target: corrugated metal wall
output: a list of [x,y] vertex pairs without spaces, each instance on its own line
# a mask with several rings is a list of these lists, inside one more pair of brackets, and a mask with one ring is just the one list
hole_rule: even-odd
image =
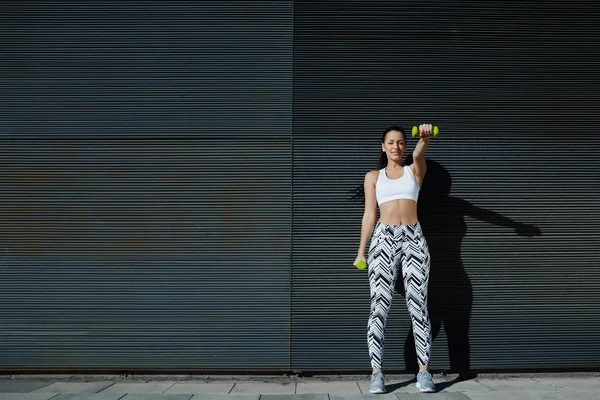
[[[600,299],[598,174],[600,85],[597,73],[600,35],[597,3],[530,2],[303,1],[103,2],[3,2],[0,47],[1,173],[0,226],[4,249],[0,271],[3,370],[238,370],[348,371],[369,369],[366,335],[369,299],[367,275],[352,266],[359,240],[362,206],[348,200],[366,172],[376,166],[381,131],[389,124],[411,125],[427,121],[440,125],[441,135],[428,149],[429,170],[421,195],[419,212],[432,256],[430,311],[436,332],[431,364],[434,369],[494,369],[599,367]],[[402,296],[397,296],[387,328],[385,368],[389,371],[415,368],[408,319]]]
[[111,370],[232,369],[287,370],[289,365],[289,352],[291,240],[290,236],[291,174],[292,2],[284,1],[144,2],[140,1],[32,2],[2,2],[2,89],[0,129],[1,179],[0,220],[3,248],[0,278],[2,333],[1,369],[19,370],[36,369]]
[[[410,130],[412,125],[427,122],[440,125],[441,135],[428,149],[429,169],[421,195],[419,214],[431,251],[430,311],[435,331],[431,365],[434,369],[496,369],[600,367],[600,306],[600,208],[599,137],[600,113],[600,26],[598,2],[431,1],[301,1],[294,4],[294,171],[292,367],[296,370],[364,370],[370,368],[365,334],[370,302],[367,274],[352,267],[358,246],[363,207],[348,201],[351,189],[362,183],[365,172],[376,167],[383,128],[396,123]],[[384,368],[394,370],[416,367],[404,297],[397,295],[387,327]],[[408,139],[410,152],[417,141]]]

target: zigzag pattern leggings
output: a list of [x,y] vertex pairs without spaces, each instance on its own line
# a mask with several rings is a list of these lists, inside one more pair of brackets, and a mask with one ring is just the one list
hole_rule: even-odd
[[393,298],[396,278],[399,265],[401,265],[404,282],[406,303],[411,317],[418,363],[425,366],[429,363],[431,343],[431,325],[428,313],[427,303],[430,260],[428,247],[419,223],[405,226],[390,225],[377,222],[375,227],[368,255],[368,273],[371,297],[371,308],[368,323],[368,333],[367,337],[369,352],[372,368],[382,368],[386,322]]

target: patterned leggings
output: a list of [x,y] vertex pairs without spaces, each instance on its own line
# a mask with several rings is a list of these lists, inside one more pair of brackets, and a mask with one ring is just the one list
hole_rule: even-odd
[[403,226],[385,224],[378,222],[375,227],[368,255],[368,273],[371,297],[371,308],[368,324],[368,333],[367,337],[369,352],[372,368],[381,368],[383,360],[385,330],[388,313],[390,309],[393,297],[398,268],[401,264],[404,282],[406,303],[411,317],[418,363],[425,366],[429,363],[431,343],[431,326],[427,306],[428,285],[430,264],[429,251],[419,223]]

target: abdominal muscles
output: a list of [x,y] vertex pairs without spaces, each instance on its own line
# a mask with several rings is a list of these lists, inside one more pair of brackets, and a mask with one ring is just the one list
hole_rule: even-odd
[[417,201],[406,199],[399,199],[386,202],[379,206],[380,214],[379,222],[392,225],[411,225],[418,222],[417,211]]

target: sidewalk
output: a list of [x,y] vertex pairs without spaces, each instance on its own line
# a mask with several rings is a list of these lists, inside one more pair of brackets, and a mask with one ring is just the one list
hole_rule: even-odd
[[600,374],[526,374],[496,375],[481,375],[469,381],[456,382],[453,376],[434,375],[438,390],[436,394],[422,394],[415,388],[414,376],[396,375],[386,377],[387,395],[372,395],[368,393],[369,385],[368,376],[349,377],[338,376],[306,378],[284,377],[207,377],[150,375],[131,378],[121,376],[59,375],[25,375],[5,376],[0,378],[0,400],[191,400],[354,400],[378,398],[382,400],[441,399],[464,400],[537,400],[541,399],[600,400]]

